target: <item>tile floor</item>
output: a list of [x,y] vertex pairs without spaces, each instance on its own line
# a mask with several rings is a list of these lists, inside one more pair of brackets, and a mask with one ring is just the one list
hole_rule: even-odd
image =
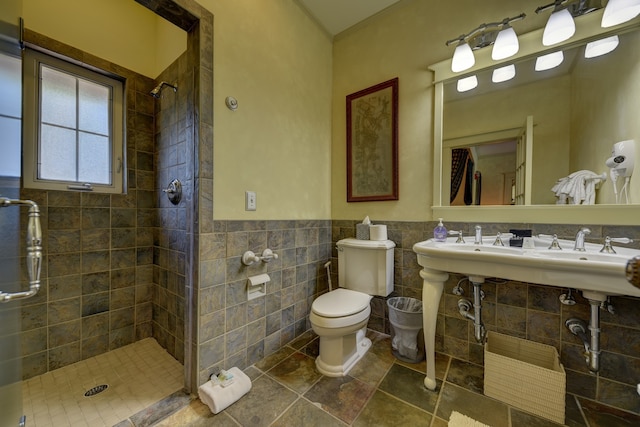
[[[320,427],[343,426],[421,426],[444,427],[454,410],[494,427],[536,427],[559,426],[557,424],[521,411],[483,395],[483,367],[438,354],[436,362],[438,389],[430,392],[423,385],[425,362],[411,365],[397,360],[390,351],[390,337],[369,330],[374,346],[344,379],[324,377],[315,370],[315,358],[318,352],[318,339],[312,332],[308,332],[280,350],[245,370],[252,380],[252,390],[237,402],[215,416],[197,399],[191,400],[187,406],[154,425],[163,427],[184,426],[316,426]],[[609,427],[640,425],[640,417],[567,395],[565,420],[568,426]],[[120,426],[137,425],[133,423]]]
[[[483,394],[483,367],[438,354],[436,359],[437,391],[429,391],[423,385],[425,362],[410,364],[399,361],[391,354],[389,336],[369,331],[373,344],[371,349],[345,378],[322,377],[315,368],[315,358],[318,352],[318,338],[310,331],[244,371],[252,378],[252,391],[216,416],[198,399],[182,393],[182,367],[151,338],[24,382],[24,404],[29,426],[112,426],[122,427],[278,426],[330,427],[335,426],[420,426],[445,427],[452,411],[460,412],[493,427],[545,427],[559,425],[518,410]],[[566,407],[566,425],[573,427],[616,427],[640,425],[640,417],[567,394]],[[90,398],[83,397],[84,391],[104,381],[111,386],[106,391]]]
[[[23,408],[29,427],[98,426],[112,426],[149,407],[156,402],[183,388],[183,366],[177,361],[151,337],[103,354],[24,381],[22,385],[23,395]],[[106,390],[91,397],[84,397],[85,392],[102,384],[109,385]]]

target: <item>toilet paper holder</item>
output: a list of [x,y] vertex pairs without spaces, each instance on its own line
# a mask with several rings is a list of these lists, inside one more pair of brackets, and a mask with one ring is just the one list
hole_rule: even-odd
[[250,300],[266,295],[266,284],[270,281],[270,277],[267,273],[249,277],[247,283],[247,299]]

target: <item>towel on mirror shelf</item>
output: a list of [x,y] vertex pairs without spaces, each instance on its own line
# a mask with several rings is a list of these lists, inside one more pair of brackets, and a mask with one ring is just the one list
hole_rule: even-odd
[[551,190],[557,196],[557,204],[595,204],[595,193],[597,185],[604,179],[603,176],[588,170],[580,170],[558,180]]
[[252,384],[250,378],[237,367],[233,367],[227,371],[233,375],[233,382],[225,387],[221,385],[214,385],[210,380],[198,388],[198,395],[201,401],[208,406],[212,413],[217,414],[238,400],[251,390]]

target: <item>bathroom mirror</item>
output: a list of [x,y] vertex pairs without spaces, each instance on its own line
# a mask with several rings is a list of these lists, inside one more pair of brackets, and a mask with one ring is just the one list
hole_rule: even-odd
[[[595,206],[556,206],[556,196],[551,190],[557,180],[579,170],[590,170],[600,174],[610,171],[605,163],[615,142],[640,138],[640,125],[636,124],[640,101],[633,93],[640,94],[640,55],[637,48],[640,42],[639,18],[612,29],[604,29],[600,26],[601,10],[576,18],[576,35],[565,43],[549,49],[541,45],[542,29],[519,36],[521,49],[517,55],[504,62],[491,61],[489,48],[475,52],[476,66],[457,75],[450,71],[450,59],[429,67],[435,72],[434,157],[434,216],[465,220],[487,215],[489,221],[498,220],[498,216],[512,220],[516,209],[519,220],[539,221],[543,218],[553,222],[576,222],[576,214],[606,218],[605,223],[633,223],[630,216],[626,219],[606,211],[612,209],[627,212],[624,216],[640,212],[640,173],[631,177],[630,205],[616,205],[612,183],[608,180],[599,184]],[[531,178],[526,206],[517,206],[510,192],[516,185],[514,155],[504,156],[504,163],[485,166],[479,170],[482,184],[481,191],[476,190],[476,174],[468,174],[473,180],[472,203],[460,203],[459,196],[451,199],[452,181],[452,152],[467,148],[470,153],[482,151],[485,144],[513,143],[526,127],[527,118],[532,118],[531,152],[525,163]],[[586,59],[584,53],[587,42],[613,35],[619,35],[620,44],[612,53],[598,57]],[[562,51],[564,56],[561,66],[542,72],[534,71],[536,58],[551,51]],[[500,83],[492,83],[493,69],[515,64],[516,78]],[[473,75],[477,76],[479,86],[466,92],[458,92],[456,88],[458,80]]]

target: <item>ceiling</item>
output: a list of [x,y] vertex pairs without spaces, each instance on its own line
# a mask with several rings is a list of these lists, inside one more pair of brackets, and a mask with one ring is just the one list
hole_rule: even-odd
[[401,0],[297,0],[318,22],[329,33],[333,36],[345,30],[392,5]]

